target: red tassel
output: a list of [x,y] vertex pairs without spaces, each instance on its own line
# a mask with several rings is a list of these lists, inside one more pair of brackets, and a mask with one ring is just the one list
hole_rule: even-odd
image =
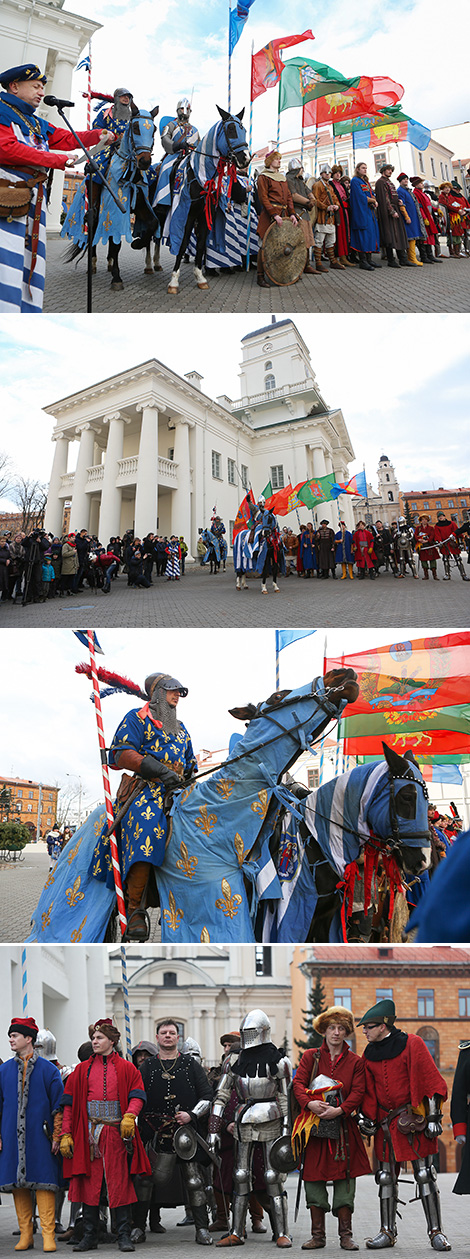
[[[138,685],[127,678],[110,671],[100,666],[97,670],[98,680],[110,686],[120,687],[129,693],[134,694],[140,698],[147,700],[148,696],[142,691]],[[93,678],[90,664],[80,664],[75,667],[76,674],[85,674],[89,679]]]

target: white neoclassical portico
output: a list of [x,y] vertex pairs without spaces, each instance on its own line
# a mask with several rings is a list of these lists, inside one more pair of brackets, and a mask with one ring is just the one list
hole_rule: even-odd
[[[214,400],[202,392],[200,374],[193,370],[182,378],[155,358],[93,385],[44,409],[56,420],[52,437],[55,445],[46,516],[46,529],[61,535],[66,505],[71,530],[89,529],[105,546],[110,538],[132,529],[139,538],[149,533],[184,536],[191,555],[195,556],[199,530],[209,526],[214,509],[225,521],[228,543],[239,505],[251,485],[257,497],[269,480],[275,489],[333,472],[338,482],[349,480],[348,464],[354,453],[341,409],[328,408],[319,390],[306,345],[292,320],[287,318],[249,334],[242,340],[241,397],[237,402],[225,396]],[[332,502],[321,506],[321,515],[337,527],[339,506]],[[349,527],[353,526],[352,501],[345,495],[341,500],[341,513]],[[282,520],[297,532],[298,518],[293,512]]]

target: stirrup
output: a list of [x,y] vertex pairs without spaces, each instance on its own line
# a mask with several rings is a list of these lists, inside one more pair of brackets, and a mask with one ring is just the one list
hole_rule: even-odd
[[[131,911],[128,917],[126,930],[122,938],[123,943],[139,942],[138,943],[149,941],[151,926],[148,912],[144,909],[139,907]],[[144,920],[144,924],[141,930],[145,931],[145,935],[141,934],[131,934],[133,919],[137,916]]]

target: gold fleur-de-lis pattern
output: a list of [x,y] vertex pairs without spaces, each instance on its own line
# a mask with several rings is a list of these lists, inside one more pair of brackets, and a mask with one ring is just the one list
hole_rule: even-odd
[[227,879],[223,878],[221,883],[222,897],[215,901],[215,907],[222,910],[225,916],[232,919],[236,916],[239,907],[242,902],[242,897],[238,894],[232,895],[231,887]]
[[243,863],[244,859],[248,854],[244,847],[244,842],[242,838],[239,833],[236,833],[234,840],[234,847],[240,867]]
[[75,880],[72,886],[66,889],[65,896],[69,904],[73,909],[79,900],[84,899],[84,893],[80,891],[81,881],[81,876],[79,875]]
[[51,870],[51,871],[46,882],[45,882],[43,890],[46,890],[54,884],[54,870]]
[[251,803],[251,810],[256,813],[257,813],[264,819],[266,815],[268,807],[268,793],[266,789],[264,789],[258,793],[258,800]]
[[[67,861],[70,866],[74,860],[81,845],[82,839],[81,837],[71,849],[69,853],[67,848]],[[95,833],[96,835],[96,828]]]
[[48,908],[41,916],[42,929],[43,933],[50,924],[52,910],[53,906],[53,902],[52,901]]
[[153,850],[153,847],[150,840],[149,835],[146,839],[144,844],[140,845],[140,850],[146,858],[149,858]]
[[216,789],[222,797],[224,799],[228,800],[232,794],[234,786],[235,785],[234,780],[230,780],[226,778],[218,780],[215,784]]
[[71,942],[76,943],[81,942],[82,938],[83,929],[87,920],[87,915],[85,915],[79,927],[72,931],[70,939]]
[[163,910],[163,917],[169,929],[175,932],[179,927],[184,915],[182,910],[176,907],[176,902],[173,892],[169,891],[169,909]]
[[205,944],[210,943],[210,935],[208,929],[204,926],[200,935],[200,942]]
[[208,805],[202,805],[199,810],[199,818],[195,818],[195,826],[203,830],[204,834],[208,836],[211,835],[217,822],[217,815],[213,814],[208,814]]
[[198,864],[198,859],[194,856],[190,856],[186,844],[182,841],[180,846],[181,858],[176,861],[177,868],[181,870],[185,876],[191,879],[194,877],[195,869]]

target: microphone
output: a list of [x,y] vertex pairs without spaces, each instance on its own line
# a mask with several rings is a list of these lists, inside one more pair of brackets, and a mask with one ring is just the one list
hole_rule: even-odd
[[57,97],[53,95],[45,95],[43,99],[43,103],[48,106],[54,106],[60,109],[68,107],[74,107],[75,103],[68,100],[62,99]]

